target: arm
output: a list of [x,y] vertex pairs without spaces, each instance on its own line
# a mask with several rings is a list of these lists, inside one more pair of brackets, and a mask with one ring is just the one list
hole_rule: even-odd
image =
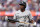
[[36,23],[39,19],[39,16],[37,16]]
[[29,16],[31,24],[32,23],[34,22],[32,14],[30,12]]
[[14,15],[13,19],[9,19],[8,18],[9,22],[15,23],[16,22],[20,22],[16,19],[16,15]]

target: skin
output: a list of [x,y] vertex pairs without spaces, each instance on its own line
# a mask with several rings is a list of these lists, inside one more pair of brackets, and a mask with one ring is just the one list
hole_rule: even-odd
[[25,11],[24,6],[20,5],[20,9],[22,13],[23,12]]
[[39,19],[39,16],[37,16],[37,18],[36,23]]

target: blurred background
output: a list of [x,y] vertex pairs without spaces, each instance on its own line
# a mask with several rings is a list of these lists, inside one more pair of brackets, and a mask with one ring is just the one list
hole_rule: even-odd
[[9,18],[13,18],[13,17],[15,13],[15,12],[19,10],[19,3],[23,1],[26,2],[26,6],[27,4],[26,9],[26,10],[30,10],[31,13],[34,19],[34,21],[38,23],[38,20],[40,20],[40,0],[0,0],[0,21],[4,21],[5,17],[7,16]]

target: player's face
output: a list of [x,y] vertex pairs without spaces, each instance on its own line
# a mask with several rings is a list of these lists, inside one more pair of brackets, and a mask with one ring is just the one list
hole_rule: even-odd
[[20,9],[24,9],[24,6],[20,5]]

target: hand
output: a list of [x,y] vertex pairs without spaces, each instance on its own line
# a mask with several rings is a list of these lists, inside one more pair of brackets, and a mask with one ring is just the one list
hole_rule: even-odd
[[29,22],[33,23],[35,21],[32,20]]

